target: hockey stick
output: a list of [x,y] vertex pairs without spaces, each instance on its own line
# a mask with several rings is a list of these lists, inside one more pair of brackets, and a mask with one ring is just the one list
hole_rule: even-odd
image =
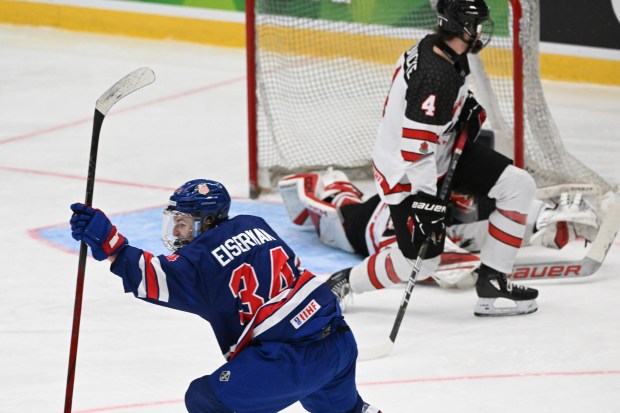
[[[363,361],[385,357],[391,352],[403,319],[413,290],[415,286],[417,274],[418,274],[430,243],[430,239],[426,239],[420,248],[411,273],[402,299],[389,337],[384,343],[374,347],[365,348],[359,349],[358,359]],[[447,200],[450,193],[452,179],[462,152],[464,146],[467,140],[467,133],[465,128],[460,134],[455,144],[454,151],[449,167],[440,190],[440,199]]]
[[560,279],[581,277],[580,278],[592,275],[600,268],[620,228],[620,202],[617,202],[610,206],[606,214],[594,240],[591,245],[585,257],[580,260],[533,263],[515,265],[514,271],[509,277],[514,280],[531,279]]
[[[98,98],[95,109],[89,161],[85,199],[85,205],[92,205],[99,137],[103,121],[107,113],[113,105],[126,96],[139,89],[152,83],[155,79],[154,72],[149,68],[140,68],[123,77]],[[80,245],[78,269],[71,340],[65,401],[64,413],[71,413],[78,343],[86,262],[87,254],[87,245],[83,240]]]

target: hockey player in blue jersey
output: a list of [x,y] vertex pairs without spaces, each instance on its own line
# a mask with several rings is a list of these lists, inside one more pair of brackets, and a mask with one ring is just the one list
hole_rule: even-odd
[[157,256],[129,244],[103,212],[80,203],[71,205],[73,215],[70,220],[73,238],[88,243],[95,259],[112,261],[111,271],[123,279],[124,290],[145,301],[198,315],[210,322],[226,362],[211,374],[194,380],[186,391],[185,402],[189,413],[223,412],[277,412],[298,401],[310,412],[323,413],[337,412],[378,413],[377,409],[364,402],[357,392],[355,381],[356,342],[342,315],[336,298],[327,285],[299,266],[299,259],[262,218],[248,215],[229,217],[230,197],[223,184],[210,180],[198,179],[187,182],[174,192],[164,213],[162,240],[173,254]]

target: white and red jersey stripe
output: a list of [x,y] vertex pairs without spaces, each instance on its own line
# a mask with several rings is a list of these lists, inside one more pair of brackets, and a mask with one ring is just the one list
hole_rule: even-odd
[[[460,115],[462,103],[467,95],[469,84],[467,77],[456,95],[456,99],[450,107],[450,113],[435,114],[434,107],[436,95],[443,93],[439,85],[436,94],[430,92],[418,109],[428,114],[428,123],[417,121],[407,117],[408,109],[408,98],[410,77],[417,68],[412,68],[413,62],[419,62],[418,44],[411,49],[401,56],[395,67],[393,81],[386,100],[382,120],[381,120],[373,153],[373,165],[377,190],[383,200],[391,204],[398,204],[410,194],[421,191],[431,194],[436,194],[436,180],[446,173],[451,157],[451,150],[455,140],[453,125]],[[424,74],[416,76],[416,82],[424,79]],[[446,122],[436,121],[445,118]]]

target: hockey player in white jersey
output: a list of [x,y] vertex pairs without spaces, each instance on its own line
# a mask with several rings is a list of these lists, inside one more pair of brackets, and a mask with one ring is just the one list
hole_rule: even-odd
[[[453,190],[491,198],[495,201],[495,210],[489,215],[488,238],[481,250],[476,289],[479,298],[474,310],[476,316],[529,314],[537,310],[537,290],[520,285],[514,285],[505,277],[511,270],[524,236],[527,213],[535,194],[536,187],[533,178],[525,171],[513,166],[511,160],[475,140],[487,114],[469,90],[468,53],[479,53],[491,39],[493,27],[489,9],[484,0],[438,0],[437,5],[438,22],[435,33],[425,37],[402,55],[397,63],[379,127],[373,157],[374,174],[378,193],[389,206],[399,248],[408,260],[414,260],[425,240],[431,240],[420,272],[422,276],[433,272],[444,246],[446,223],[446,202],[438,197],[438,182],[447,172],[457,134],[466,129],[469,139],[464,148],[452,181]],[[497,307],[493,304],[500,297],[514,302],[514,307]],[[411,219],[415,224],[413,232],[409,223]]]
[[[298,225],[312,225],[323,244],[365,257],[361,264],[335,273],[327,281],[344,309],[350,295],[379,290],[406,281],[411,273],[411,265],[398,248],[388,205],[375,195],[362,200],[362,194],[341,171],[329,169],[325,171],[289,175],[279,181],[278,188],[291,221]],[[466,194],[452,193],[450,198],[447,236],[439,264],[434,273],[424,279],[418,278],[418,282],[435,283],[444,288],[469,288],[475,284],[480,260],[478,253],[488,237],[488,216],[494,209],[493,201],[488,198],[479,198]],[[555,250],[561,249],[579,237],[591,242],[597,233],[598,219],[593,207],[578,192],[544,200],[535,199],[529,209],[524,244],[540,246]]]

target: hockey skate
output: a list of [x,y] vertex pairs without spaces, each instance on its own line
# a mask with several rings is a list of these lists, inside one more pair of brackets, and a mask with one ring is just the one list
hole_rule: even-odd
[[337,297],[342,310],[344,312],[346,305],[350,298],[352,293],[349,281],[349,276],[352,268],[347,268],[337,272],[333,274],[328,278],[326,282],[332,291]]
[[[536,301],[538,294],[537,290],[523,286],[517,285],[508,280],[505,274],[497,271],[483,264],[482,264],[478,271],[478,279],[476,285],[476,290],[479,298],[474,311],[475,316],[505,316],[529,314],[535,312],[538,308]],[[505,302],[510,302],[510,306],[496,305],[498,299]]]

